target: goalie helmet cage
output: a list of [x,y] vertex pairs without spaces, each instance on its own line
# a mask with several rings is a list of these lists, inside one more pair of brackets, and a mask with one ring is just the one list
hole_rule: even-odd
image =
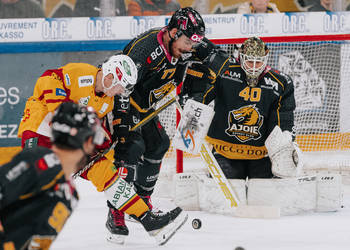
[[[304,165],[305,173],[310,174],[321,172],[341,173],[348,176],[350,168],[350,80],[350,33],[340,35],[319,35],[272,37],[261,37],[270,50],[268,65],[290,76],[294,81],[296,105],[295,116],[295,123],[296,141],[304,153]],[[175,168],[177,173],[197,171],[195,167],[193,170],[190,163],[187,167],[186,162],[200,157],[197,155],[192,155],[175,150],[171,146],[163,162],[161,175],[171,175],[175,173]],[[175,105],[161,114],[160,118],[170,137],[174,137],[176,123],[179,119],[179,114],[174,111]],[[230,39],[212,39],[213,42],[221,46],[232,56],[237,56],[237,49],[246,38],[234,38]]]

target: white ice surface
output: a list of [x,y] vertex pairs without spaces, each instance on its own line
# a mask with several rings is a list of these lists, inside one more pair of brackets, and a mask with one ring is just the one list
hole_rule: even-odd
[[[98,193],[90,182],[83,180],[77,180],[77,186],[80,196],[79,205],[52,246],[53,250],[87,250],[118,249],[149,250],[153,249],[172,250],[234,250],[237,246],[241,246],[248,250],[338,250],[350,250],[350,186],[345,186],[344,203],[345,207],[340,212],[330,213],[311,213],[295,216],[282,217],[278,219],[253,219],[237,218],[195,211],[189,213],[189,220],[165,246],[158,246],[155,242],[144,230],[140,224],[131,222],[127,223],[130,233],[124,245],[118,245],[107,242],[105,238],[106,231],[105,227],[107,208],[103,193]],[[153,203],[157,206],[164,209],[170,209],[174,206],[171,201],[167,199],[153,198]],[[202,222],[202,229],[196,230],[191,227],[191,220],[198,217]]]

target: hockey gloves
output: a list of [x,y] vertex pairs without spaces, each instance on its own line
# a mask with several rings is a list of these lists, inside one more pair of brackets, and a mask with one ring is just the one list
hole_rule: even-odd
[[211,75],[208,67],[200,63],[196,63],[191,65],[187,70],[187,74],[183,86],[182,91],[179,96],[179,101],[182,106],[184,105],[187,99],[193,99],[199,102],[204,102],[204,96],[209,88],[212,87],[212,81],[215,79]]
[[129,135],[129,126],[127,125],[118,125],[116,131],[115,131],[118,143],[117,142],[116,151],[117,152],[121,155],[123,155],[127,153],[127,144],[126,142]]

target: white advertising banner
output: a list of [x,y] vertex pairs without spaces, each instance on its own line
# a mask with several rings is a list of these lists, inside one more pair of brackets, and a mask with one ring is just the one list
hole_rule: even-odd
[[[0,46],[2,43],[45,42],[74,42],[108,40],[129,40],[141,33],[151,28],[165,26],[169,20],[169,16],[146,16],[140,17],[124,16],[122,17],[66,18],[22,19],[0,19]],[[288,36],[344,34],[350,34],[350,12],[296,12],[294,13],[258,14],[228,14],[204,15],[207,37],[210,39],[219,39],[248,37],[254,35],[262,37],[281,36]]]

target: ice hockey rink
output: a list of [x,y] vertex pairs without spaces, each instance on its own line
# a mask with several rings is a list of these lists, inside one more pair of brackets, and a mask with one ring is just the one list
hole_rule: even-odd
[[[76,183],[81,198],[77,208],[52,246],[53,250],[87,250],[118,249],[149,250],[153,249],[176,250],[234,250],[238,245],[247,250],[271,250],[275,249],[282,250],[350,250],[350,223],[350,186],[344,186],[344,207],[339,212],[321,213],[307,213],[295,216],[285,216],[278,219],[256,219],[238,218],[196,211],[188,212],[189,218],[187,222],[165,246],[158,246],[153,239],[145,231],[140,224],[127,221],[130,233],[124,245],[118,245],[107,242],[105,238],[106,232],[105,225],[107,213],[107,209],[103,193],[98,193],[90,182],[80,179]],[[168,199],[154,197],[153,202],[155,206],[165,210],[173,208],[174,204]],[[199,218],[202,222],[202,226],[199,230],[192,229],[191,222],[195,218]]]

